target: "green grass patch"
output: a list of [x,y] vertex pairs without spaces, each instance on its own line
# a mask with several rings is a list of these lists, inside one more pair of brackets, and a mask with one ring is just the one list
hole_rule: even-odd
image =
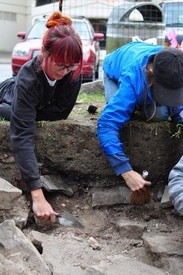
[[97,93],[80,93],[77,99],[77,103],[89,103],[93,102],[91,103],[105,102],[104,94],[101,92]]

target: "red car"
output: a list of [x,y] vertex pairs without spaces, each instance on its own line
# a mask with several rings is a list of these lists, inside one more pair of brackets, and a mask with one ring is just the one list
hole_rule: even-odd
[[[92,81],[98,78],[100,61],[100,43],[104,38],[104,34],[100,33],[95,33],[93,27],[89,21],[83,17],[72,19],[74,27],[80,36],[82,40],[83,46],[83,65],[82,69],[83,81]],[[20,32],[16,35],[24,40],[17,44],[16,44],[13,50],[12,55],[12,67],[13,75],[16,75],[23,64],[33,58],[40,53],[42,40],[43,35],[46,29],[45,24],[47,20],[44,16],[41,20],[36,21],[28,33],[27,35],[25,32]]]

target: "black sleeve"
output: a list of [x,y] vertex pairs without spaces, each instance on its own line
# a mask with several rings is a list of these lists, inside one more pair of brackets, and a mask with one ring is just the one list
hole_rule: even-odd
[[14,97],[12,103],[12,109],[10,121],[10,136],[12,148],[17,165],[21,173],[23,179],[26,183],[29,190],[31,191],[43,187],[40,180],[39,169],[37,161],[35,154],[35,146],[34,137],[36,128],[36,124],[35,120],[36,116],[36,110],[35,106],[38,104],[37,99],[34,93],[25,89],[22,86],[16,85],[14,92]]
[[14,97],[12,103],[12,110],[10,122],[10,137],[13,151],[17,165],[21,173],[23,179],[26,183],[30,191],[43,187],[40,180],[39,169],[35,153],[35,140],[34,140],[36,128],[36,120],[48,120],[52,121],[67,118],[75,104],[81,85],[81,78],[70,81],[69,75],[65,80],[59,81],[56,85],[54,92],[51,88],[50,98],[48,95],[50,89],[47,89],[45,81],[40,85],[33,84],[26,87],[25,79],[19,83],[16,84],[14,90]]

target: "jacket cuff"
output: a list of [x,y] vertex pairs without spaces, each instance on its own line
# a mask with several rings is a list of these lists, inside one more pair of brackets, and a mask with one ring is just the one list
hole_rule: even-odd
[[123,155],[119,155],[115,154],[117,155],[107,155],[107,158],[115,172],[116,175],[118,176],[123,173],[133,170],[130,164],[129,163],[129,159]]
[[118,176],[126,172],[133,170],[130,164],[128,163],[123,163],[123,165],[118,166],[120,167],[115,167],[115,172],[117,176]]
[[43,186],[43,185],[40,180],[41,179],[36,179],[38,180],[34,180],[26,183],[27,185],[28,190],[31,191],[42,188]]

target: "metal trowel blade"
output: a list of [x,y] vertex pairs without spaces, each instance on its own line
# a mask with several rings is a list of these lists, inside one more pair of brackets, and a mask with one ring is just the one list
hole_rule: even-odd
[[84,228],[84,225],[82,224],[81,223],[79,220],[69,213],[67,212],[64,212],[57,214],[57,223],[59,223],[59,224],[67,227],[71,227]]

